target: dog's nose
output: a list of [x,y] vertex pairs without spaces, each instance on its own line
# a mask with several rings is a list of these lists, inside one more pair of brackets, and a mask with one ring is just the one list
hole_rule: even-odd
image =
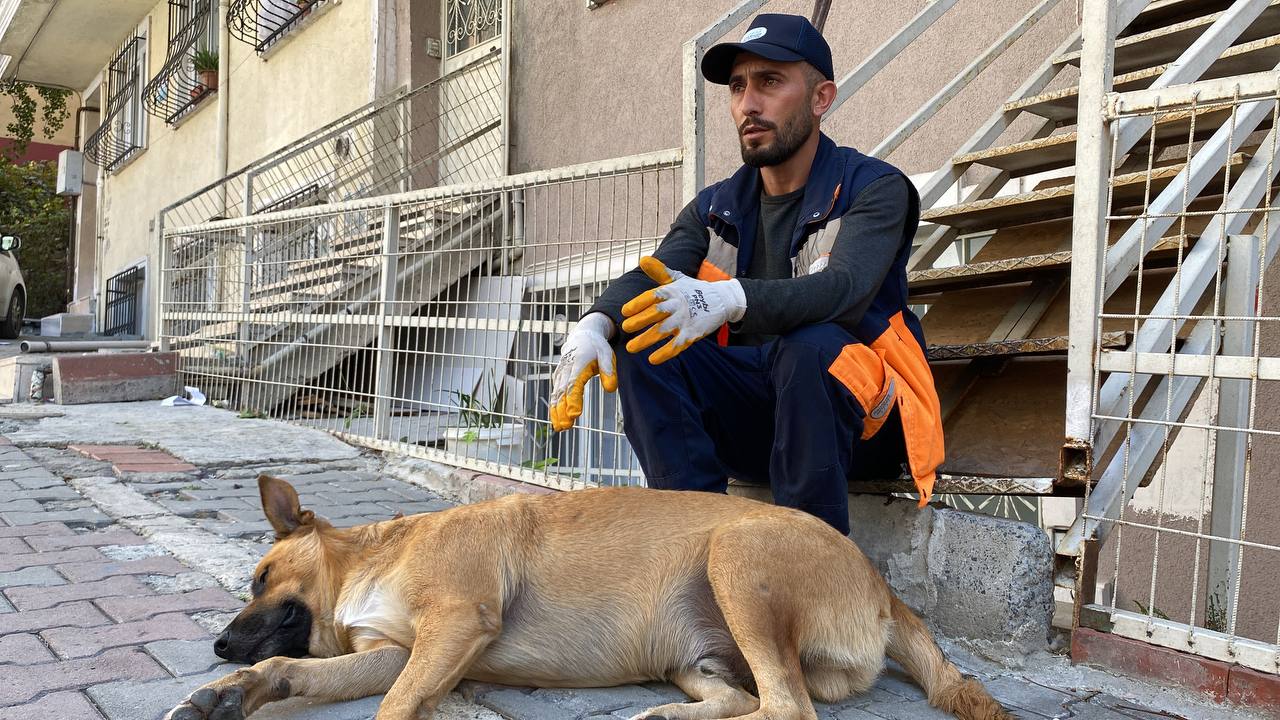
[[221,658],[228,660],[232,659],[230,655],[229,644],[229,629],[223,632],[216,640],[214,644],[214,653]]

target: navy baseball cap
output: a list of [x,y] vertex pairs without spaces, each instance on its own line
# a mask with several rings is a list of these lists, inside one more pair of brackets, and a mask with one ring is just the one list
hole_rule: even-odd
[[827,42],[806,17],[795,15],[766,13],[758,15],[738,43],[720,43],[708,49],[701,61],[701,72],[709,82],[728,85],[736,55],[742,52],[751,53],[770,60],[785,62],[806,61],[829,80],[834,80],[830,47]]

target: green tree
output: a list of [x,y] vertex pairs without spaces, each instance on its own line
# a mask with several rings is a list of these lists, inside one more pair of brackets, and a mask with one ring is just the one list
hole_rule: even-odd
[[[15,160],[23,155],[35,136],[38,110],[43,123],[42,134],[47,139],[52,139],[61,129],[69,116],[66,102],[71,91],[34,85],[16,80],[0,81],[0,95],[7,96],[11,101],[14,120],[5,126],[6,135],[13,140],[7,151],[9,158]],[[41,102],[32,97],[33,90]]]
[[71,216],[66,199],[55,194],[56,162],[34,162],[18,165],[0,154],[0,231],[20,237],[23,245],[15,253],[21,267],[27,291],[26,316],[37,318],[64,311],[67,301],[68,236]]

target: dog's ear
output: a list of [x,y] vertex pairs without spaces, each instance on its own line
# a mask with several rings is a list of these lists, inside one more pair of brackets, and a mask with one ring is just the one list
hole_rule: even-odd
[[314,512],[301,510],[297,492],[288,482],[262,473],[258,478],[261,501],[266,518],[275,530],[278,539],[286,537],[302,526],[312,523],[314,519]]

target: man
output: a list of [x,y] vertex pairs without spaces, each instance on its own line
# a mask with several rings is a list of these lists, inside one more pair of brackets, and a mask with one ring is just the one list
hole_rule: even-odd
[[769,482],[776,503],[808,511],[848,534],[848,479],[898,477],[905,462],[925,504],[944,453],[939,404],[925,356],[920,322],[907,307],[906,264],[918,219],[918,196],[899,169],[834,143],[819,131],[819,120],[836,98],[830,49],[821,35],[804,17],[762,13],[739,42],[719,44],[705,54],[700,69],[709,82],[727,85],[744,166],[728,179],[706,188],[681,212],[654,255],[612,283],[567,338],[552,382],[551,421],[557,431],[568,429],[581,413],[584,385],[598,373],[607,392],[620,389],[626,432],[651,487],[725,492],[728,477]]

